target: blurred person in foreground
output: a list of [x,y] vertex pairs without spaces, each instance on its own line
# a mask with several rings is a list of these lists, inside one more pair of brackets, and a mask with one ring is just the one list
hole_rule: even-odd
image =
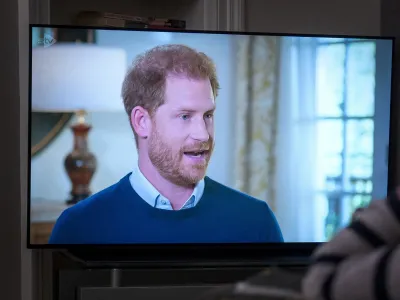
[[400,300],[400,187],[396,191],[383,200],[372,201],[368,207],[356,211],[351,224],[341,231],[330,241],[319,247],[313,255],[313,262],[303,281],[303,293],[306,300]]
[[[118,244],[141,243],[235,243],[282,242],[283,238],[278,224],[267,203],[225,186],[206,176],[206,172],[214,147],[214,115],[219,87],[215,66],[212,60],[205,54],[183,45],[167,45],[156,47],[137,57],[125,78],[122,89],[122,98],[135,136],[138,153],[138,164],[133,166],[133,171],[113,185],[64,211],[56,223],[50,239],[50,244]],[[220,166],[226,168],[232,166]]]
[[196,299],[201,300],[400,300],[400,188],[385,199],[372,201],[369,206],[356,210],[350,224],[336,235],[332,240],[319,246],[312,255],[311,264],[305,274],[286,270],[284,268],[268,269],[242,282],[214,289]]

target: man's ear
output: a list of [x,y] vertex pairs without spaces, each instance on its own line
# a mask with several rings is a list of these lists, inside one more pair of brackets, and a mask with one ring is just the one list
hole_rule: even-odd
[[145,139],[149,136],[151,128],[150,129],[151,123],[151,118],[147,110],[140,106],[137,106],[132,109],[131,114],[131,119],[130,117],[132,127],[140,139],[141,138]]

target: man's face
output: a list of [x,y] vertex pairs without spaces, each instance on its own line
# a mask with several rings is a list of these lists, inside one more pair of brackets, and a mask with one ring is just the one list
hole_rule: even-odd
[[168,77],[166,82],[165,97],[165,103],[158,108],[153,117],[151,132],[149,138],[149,157],[152,163],[158,170],[163,177],[178,185],[191,185],[195,184],[205,176],[206,171],[214,146],[214,120],[215,100],[213,94],[211,85],[209,80],[196,80],[183,77]]

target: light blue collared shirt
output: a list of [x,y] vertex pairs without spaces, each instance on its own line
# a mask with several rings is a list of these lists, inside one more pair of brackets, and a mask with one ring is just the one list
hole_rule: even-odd
[[[155,208],[169,210],[173,210],[171,203],[167,198],[160,194],[156,188],[150,183],[140,170],[137,164],[136,164],[129,178],[132,187],[138,195],[150,205]],[[189,198],[184,204],[181,209],[194,208],[200,200],[204,192],[205,184],[204,179],[199,181],[195,187],[192,194]]]

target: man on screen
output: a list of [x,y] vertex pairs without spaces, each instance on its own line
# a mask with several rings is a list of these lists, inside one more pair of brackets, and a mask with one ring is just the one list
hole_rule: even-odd
[[278,224],[272,212],[266,203],[223,185],[206,176],[206,172],[214,147],[214,114],[219,87],[215,66],[211,59],[204,54],[182,45],[168,45],[153,48],[137,58],[126,76],[122,89],[122,96],[136,140],[138,155],[138,163],[132,172],[113,185],[66,210],[57,221],[49,243],[68,244],[118,244],[141,243],[227,243],[282,242],[283,238]]

